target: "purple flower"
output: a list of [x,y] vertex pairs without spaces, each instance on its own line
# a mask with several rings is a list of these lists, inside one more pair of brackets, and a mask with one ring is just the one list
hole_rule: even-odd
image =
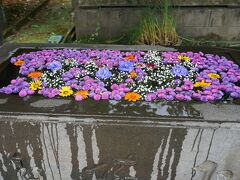
[[62,69],[62,64],[58,61],[54,61],[50,63],[47,67],[47,69],[52,70],[57,70]]
[[208,100],[207,96],[201,96],[200,99],[202,102],[208,102]]
[[200,99],[201,98],[201,94],[197,93],[193,93],[193,98]]
[[185,67],[180,65],[175,65],[177,66],[174,66],[171,70],[172,73],[177,76],[184,76],[188,75],[188,71]]
[[120,94],[115,94],[114,96],[114,100],[118,100],[117,101],[121,100],[121,98],[122,98]]
[[103,92],[102,95],[102,99],[104,100],[108,100],[109,98],[110,92]]
[[132,83],[133,81],[133,79],[129,78],[128,78],[124,81],[127,83]]
[[145,100],[148,101],[153,101],[157,98],[156,94],[152,93],[150,93],[146,96]]
[[120,87],[116,84],[112,84],[111,88],[112,90],[116,90]]
[[240,94],[236,92],[231,92],[230,96],[231,94],[231,97],[235,98],[239,98],[240,96]]
[[208,95],[206,96],[209,101],[213,101],[214,100],[214,96]]
[[180,79],[176,79],[175,81],[174,79],[174,84],[176,85],[180,85],[181,84],[181,80]]
[[175,90],[179,92],[183,91],[184,90],[180,87],[176,87],[176,89]]
[[6,94],[11,94],[12,93],[12,89],[8,87],[7,87],[4,89]]
[[171,95],[166,95],[165,98],[166,100],[170,101],[174,100],[174,97]]
[[35,93],[35,91],[33,90],[28,89],[27,92],[28,95],[31,95]]
[[46,89],[42,89],[37,93],[41,94],[46,97],[52,98],[58,95],[59,94],[59,90],[55,88],[44,88]]
[[122,71],[129,72],[133,70],[134,68],[134,66],[132,62],[128,61],[121,61],[119,64],[119,70]]
[[96,76],[100,79],[107,79],[111,77],[112,75],[111,71],[108,70],[110,69],[105,68],[101,68],[96,72]]

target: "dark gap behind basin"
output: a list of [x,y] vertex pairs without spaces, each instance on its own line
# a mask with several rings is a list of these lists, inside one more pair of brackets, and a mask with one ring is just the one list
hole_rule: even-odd
[[12,57],[16,57],[24,53],[28,53],[30,52],[40,50],[38,49],[32,49],[18,48],[18,49],[10,53],[12,55],[9,58],[1,63],[0,64],[0,88],[4,87],[10,84],[11,82],[11,80],[16,79],[19,75],[19,67],[17,67],[10,62],[10,61]]

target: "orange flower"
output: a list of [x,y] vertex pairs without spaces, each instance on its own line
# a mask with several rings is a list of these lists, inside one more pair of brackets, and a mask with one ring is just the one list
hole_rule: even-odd
[[26,63],[24,62],[26,61],[19,59],[13,64],[16,66],[21,66]]
[[86,90],[80,90],[76,92],[75,95],[76,96],[77,95],[81,95],[82,97],[82,99],[87,99],[89,94],[90,93]]
[[28,74],[28,77],[33,79],[36,78],[40,78],[42,76],[42,72],[32,72]]
[[135,92],[127,92],[125,95],[124,99],[128,101],[136,102],[137,101],[141,99],[141,95]]
[[132,53],[131,55],[125,57],[125,60],[129,61],[127,60],[131,60],[135,59],[135,57]]
[[130,73],[131,78],[136,78],[137,76],[137,74],[133,69]]

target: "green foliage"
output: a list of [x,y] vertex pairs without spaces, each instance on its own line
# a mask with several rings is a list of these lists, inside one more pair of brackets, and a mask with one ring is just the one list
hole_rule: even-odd
[[[163,4],[157,4],[153,7],[150,8],[140,23],[140,25],[133,31],[132,36],[129,41],[130,44],[140,44],[159,45],[170,46],[176,44],[178,40],[177,32],[176,31],[176,27],[173,16],[171,15],[170,8],[170,0],[164,0],[163,5],[163,9],[161,6],[157,6],[157,5],[161,5]],[[161,20],[157,15],[157,11],[158,12],[161,11],[162,16]]]

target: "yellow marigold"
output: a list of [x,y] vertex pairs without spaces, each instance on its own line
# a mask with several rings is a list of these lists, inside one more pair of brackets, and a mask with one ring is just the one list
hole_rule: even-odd
[[33,79],[36,78],[40,78],[41,77],[43,73],[41,72],[39,72],[35,71],[37,72],[32,72],[28,74],[28,77]]
[[76,92],[75,95],[81,95],[82,97],[82,99],[87,99],[89,94],[90,93],[86,90],[80,90]]
[[131,79],[132,78],[136,78],[137,77],[137,73],[135,71],[131,71],[130,74]]
[[196,82],[194,85],[194,87],[206,87],[211,85],[211,83],[208,83],[203,80],[200,82]]
[[125,57],[125,60],[129,61],[127,60],[131,60],[135,59],[135,57],[132,53],[131,55]]
[[124,99],[128,101],[132,101],[135,102],[141,99],[141,95],[135,92],[127,92],[125,95]]
[[68,86],[64,86],[58,91],[60,92],[59,95],[63,97],[71,96],[73,94],[73,90],[70,90],[72,89]]
[[209,73],[208,76],[213,79],[215,78],[218,79],[220,78],[220,75],[218,74],[213,73]]
[[21,66],[26,63],[24,62],[26,61],[19,59],[13,64],[16,66]]
[[178,59],[181,60],[189,61],[190,59],[190,57],[183,55],[178,55]]
[[39,80],[34,81],[30,82],[30,86],[29,87],[30,89],[35,91],[39,89],[42,89],[42,82]]

